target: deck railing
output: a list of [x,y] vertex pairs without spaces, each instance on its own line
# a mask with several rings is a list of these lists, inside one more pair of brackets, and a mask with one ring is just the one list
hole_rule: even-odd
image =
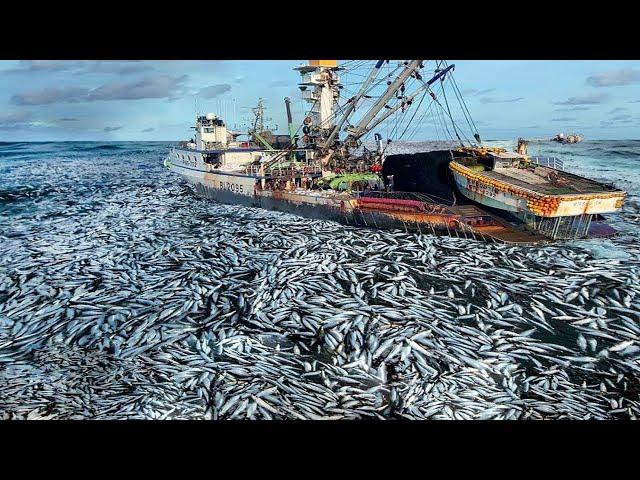
[[[304,166],[284,167],[275,166],[266,169],[264,173],[265,177],[285,177],[311,175],[318,175],[322,173],[322,168],[317,165],[302,165]],[[250,165],[245,168],[246,175],[261,176],[261,165]]]
[[564,171],[564,165],[562,160],[556,157],[547,157],[535,156],[529,158],[533,161],[538,165],[547,167],[559,170]]

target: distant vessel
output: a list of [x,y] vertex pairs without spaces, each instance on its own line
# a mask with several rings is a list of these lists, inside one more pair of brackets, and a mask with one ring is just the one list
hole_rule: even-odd
[[560,133],[551,139],[551,140],[556,142],[568,144],[573,144],[581,142],[584,138],[582,135],[573,133],[574,134],[570,134],[565,137],[564,133]]
[[[394,114],[406,114],[413,104],[429,98],[454,121],[445,95],[446,111],[434,91],[455,68],[439,62],[429,79],[423,78],[424,60],[407,60],[387,69],[386,77],[378,78],[386,61],[377,61],[357,87],[357,92],[342,104],[338,104],[342,87],[338,73],[341,69],[335,60],[312,60],[296,69],[301,75],[299,86],[305,100],[311,105],[299,129],[294,128],[289,99],[285,99],[289,132],[288,139],[266,133],[262,122],[264,110],[261,102],[254,111],[257,120],[247,133],[249,141],[238,141],[240,133],[228,131],[222,119],[212,114],[197,117],[195,139],[171,149],[164,164],[192,183],[199,194],[210,199],[294,213],[306,217],[334,220],[349,225],[382,228],[399,228],[404,230],[514,243],[533,243],[555,239],[609,235],[616,231],[603,224],[600,214],[619,210],[625,193],[608,186],[564,172],[549,161],[525,155],[526,141],[517,147],[521,153],[464,145],[455,123],[452,128],[461,146],[455,149],[412,155],[388,155],[381,135],[375,134],[375,151],[362,145],[362,139]],[[375,86],[384,89],[377,95],[371,95]],[[482,141],[476,131],[473,136],[478,143]],[[355,110],[362,114],[353,122]],[[341,131],[347,136],[340,140]],[[302,139],[296,134],[301,129]]]

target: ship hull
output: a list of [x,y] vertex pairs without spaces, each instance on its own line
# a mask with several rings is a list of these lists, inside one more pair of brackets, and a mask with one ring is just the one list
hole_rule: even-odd
[[169,157],[164,164],[192,185],[199,196],[214,201],[294,214],[306,218],[332,221],[348,226],[401,231],[514,244],[533,244],[548,241],[544,236],[524,232],[477,208],[467,206],[453,207],[442,205],[431,205],[426,209],[412,210],[406,205],[407,201],[388,199],[367,199],[342,193],[327,193],[319,191],[276,191],[259,189],[261,178],[200,171],[194,167],[184,168],[184,165],[178,165]]
[[521,187],[513,186],[487,177],[472,170],[456,162],[451,162],[450,167],[457,187],[464,196],[473,201],[486,206],[522,215],[532,215],[547,218],[552,218],[602,214],[615,212],[621,208],[624,193],[618,191],[595,194],[556,195],[541,194]]
[[227,189],[218,188],[215,176],[205,179],[200,179],[187,175],[180,175],[193,186],[197,195],[206,199],[228,204],[233,204],[292,214],[297,216],[311,219],[335,221],[344,225],[385,229],[401,229],[407,231],[442,234],[448,234],[445,227],[432,229],[426,224],[421,225],[417,222],[399,217],[395,217],[389,212],[368,211],[353,207],[354,200],[337,200],[299,195],[294,193],[265,191],[250,195],[239,194]]

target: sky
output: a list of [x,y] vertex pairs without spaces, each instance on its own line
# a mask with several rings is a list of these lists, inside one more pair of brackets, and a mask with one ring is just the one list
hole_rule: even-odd
[[[221,116],[230,127],[245,128],[252,116],[251,109],[262,96],[269,117],[268,126],[281,133],[287,132],[283,97],[292,98],[294,122],[300,124],[304,114],[304,103],[297,85],[299,74],[292,69],[307,60],[169,61],[98,61],[9,60],[0,62],[0,141],[70,141],[74,140],[119,141],[174,141],[191,138],[196,105],[200,113],[212,112]],[[549,137],[559,132],[584,134],[587,139],[638,139],[640,127],[640,61],[522,61],[448,60],[455,65],[454,77],[483,139],[502,139]],[[428,140],[438,138],[432,123],[425,121],[418,126],[412,140]]]

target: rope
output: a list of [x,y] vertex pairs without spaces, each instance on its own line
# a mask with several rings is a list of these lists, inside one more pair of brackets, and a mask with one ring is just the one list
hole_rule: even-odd
[[425,97],[427,93],[427,90],[425,90],[422,96],[418,105],[415,110],[413,115],[409,121],[406,127],[402,133],[399,138],[402,138],[411,124],[411,123],[415,117],[415,116],[419,110]]
[[447,110],[447,112],[452,123],[452,126],[455,134],[458,140],[462,146],[464,145],[458,133],[458,130],[455,122],[451,113],[450,109],[444,88],[444,82],[441,81],[441,88],[443,96],[444,97]]

